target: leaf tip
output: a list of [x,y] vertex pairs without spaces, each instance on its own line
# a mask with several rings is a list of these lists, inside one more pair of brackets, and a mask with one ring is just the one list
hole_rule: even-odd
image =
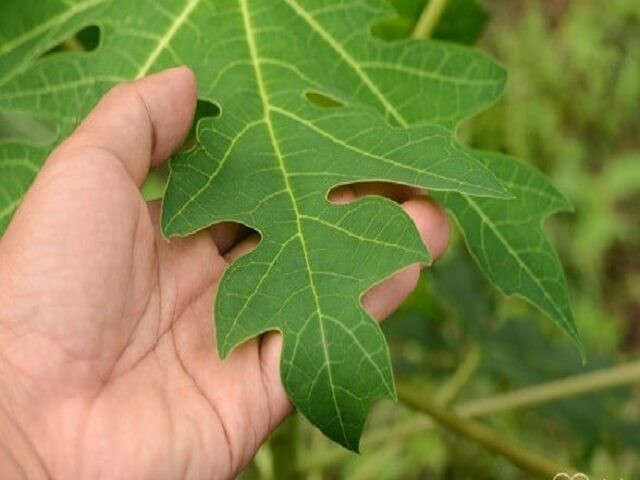
[[588,362],[588,357],[587,352],[585,346],[580,337],[579,335],[576,339],[573,339],[574,345],[575,345],[577,349],[583,366],[587,364]]
[[562,192],[558,190],[559,200],[559,204],[558,211],[570,213],[568,214],[574,214],[575,212],[575,207],[569,198]]
[[579,332],[572,318],[570,318],[567,326],[563,326],[563,329],[568,336],[571,341],[578,351],[582,363],[584,366],[587,362],[587,354],[586,349]]

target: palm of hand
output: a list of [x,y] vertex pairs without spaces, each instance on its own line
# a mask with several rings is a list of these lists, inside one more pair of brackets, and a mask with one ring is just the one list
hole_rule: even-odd
[[[212,302],[226,265],[256,242],[252,238],[242,239],[237,228],[226,224],[186,239],[163,240],[158,229],[159,205],[144,203],[138,189],[150,166],[157,165],[178,147],[190,124],[195,102],[195,86],[191,75],[185,68],[154,76],[111,92],[70,139],[50,157],[0,244],[0,300],[5,316],[0,323],[0,340],[4,382],[12,384],[9,410],[23,413],[15,418],[48,472],[55,478],[121,478],[218,478],[231,476],[249,460],[262,441],[291,410],[278,376],[280,338],[273,333],[240,346],[225,362],[219,359],[213,342]],[[418,270],[411,269],[377,289],[368,305],[377,317],[383,317],[401,301],[414,285]],[[423,233],[435,229],[444,232],[430,246],[436,256],[447,243],[441,215],[431,204],[405,204]]]

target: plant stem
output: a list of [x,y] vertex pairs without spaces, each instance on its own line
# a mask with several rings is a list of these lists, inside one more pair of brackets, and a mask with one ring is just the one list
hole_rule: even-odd
[[455,408],[456,413],[465,417],[472,417],[485,416],[493,413],[530,406],[601,390],[640,382],[640,359],[636,361],[596,371],[568,377],[486,398],[471,400],[460,405]]
[[442,405],[450,404],[471,378],[481,363],[481,350],[477,345],[473,345],[469,350],[467,354],[454,373],[437,391],[434,396],[435,401]]
[[398,388],[398,394],[403,403],[412,408],[428,414],[432,418],[452,432],[478,443],[495,453],[502,456],[528,473],[547,480],[562,472],[569,474],[577,473],[574,469],[551,461],[539,454],[532,452],[517,444],[511,439],[483,425],[461,416],[439,405],[427,395],[422,395],[399,383]]
[[412,38],[422,39],[430,37],[438,24],[448,4],[449,0],[430,0],[428,4],[424,8],[419,19],[418,20],[412,34]]

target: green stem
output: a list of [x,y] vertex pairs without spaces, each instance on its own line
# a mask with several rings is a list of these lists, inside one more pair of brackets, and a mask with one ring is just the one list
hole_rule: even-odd
[[520,408],[527,406],[536,405],[601,390],[640,382],[640,359],[636,361],[592,372],[576,375],[562,379],[552,381],[539,385],[528,387],[487,398],[472,400],[459,405],[455,409],[456,413],[465,417],[472,417],[485,416],[493,413]]
[[494,453],[500,455],[525,471],[542,479],[548,480],[562,471],[570,475],[576,473],[574,469],[554,462],[517,444],[511,439],[483,425],[461,416],[439,405],[427,395],[422,395],[401,384],[398,387],[399,398],[409,407],[425,413],[452,432],[478,443]]
[[438,24],[448,4],[449,0],[430,0],[423,10],[420,17],[417,22],[412,34],[412,38],[422,39],[430,37]]
[[480,365],[481,361],[481,350],[477,345],[473,345],[469,350],[467,354],[454,373],[440,388],[433,396],[437,403],[444,405],[450,404],[468,382]]

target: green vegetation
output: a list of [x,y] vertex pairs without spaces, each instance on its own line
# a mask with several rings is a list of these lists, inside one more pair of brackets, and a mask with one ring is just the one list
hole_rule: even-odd
[[[168,235],[186,235],[221,220],[238,220],[263,234],[261,246],[229,269],[216,306],[219,350],[225,355],[242,340],[276,327],[285,333],[284,373],[287,390],[301,412],[331,438],[355,450],[370,403],[378,397],[393,398],[392,364],[400,403],[375,402],[357,456],[329,440],[298,415],[285,422],[242,476],[248,479],[505,479],[552,478],[556,472],[586,472],[591,478],[630,479],[640,476],[640,149],[640,3],[636,0],[516,0],[388,0],[396,16],[380,0],[346,9],[336,0],[315,11],[316,1],[286,0],[251,13],[256,2],[220,3],[220,9],[208,9],[196,0],[167,2],[176,12],[151,20],[171,38],[164,47],[150,38],[131,43],[132,30],[120,13],[129,0],[7,1],[0,9],[0,232],[4,229],[52,144],[67,135],[101,94],[114,84],[179,62],[193,66],[200,81],[199,125],[168,171],[155,173],[145,185],[144,196],[158,198],[166,190],[163,226]],[[384,327],[390,358],[380,332],[354,301],[371,285],[410,262],[430,260],[409,221],[392,202],[372,199],[337,208],[323,198],[334,185],[374,179],[422,185],[449,210],[457,228],[448,255],[423,274],[416,292]],[[335,299],[336,281],[315,281],[318,271],[343,277],[347,298]],[[499,102],[505,79],[503,68],[473,50],[456,44],[476,45],[508,68],[511,77]],[[338,259],[316,254],[327,241],[341,246]],[[366,364],[356,379],[350,368],[338,368],[346,351],[352,366]],[[315,310],[303,326],[285,321]],[[285,277],[303,290],[286,290],[278,280]],[[325,341],[324,317],[332,324],[332,342]],[[203,41],[199,31],[213,24],[220,26]],[[366,348],[344,348],[355,336]],[[445,41],[406,43],[407,37]],[[374,269],[365,260],[373,255],[381,261]],[[578,343],[586,354],[586,363],[574,350]],[[421,151],[435,152],[432,157],[420,158]],[[129,62],[112,62],[126,53]],[[563,329],[544,321],[544,313]],[[300,354],[299,342],[312,353]]]

